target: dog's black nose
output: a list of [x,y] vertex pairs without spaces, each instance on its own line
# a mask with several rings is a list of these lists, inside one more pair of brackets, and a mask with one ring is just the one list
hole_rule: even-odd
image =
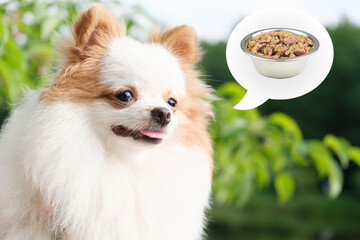
[[169,110],[167,108],[163,107],[156,107],[158,108],[154,108],[151,112],[152,117],[155,122],[160,124],[163,127],[167,125],[170,122],[171,118],[171,114]]

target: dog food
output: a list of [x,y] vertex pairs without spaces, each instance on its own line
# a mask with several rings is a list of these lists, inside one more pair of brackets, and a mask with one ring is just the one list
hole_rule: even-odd
[[307,37],[303,35],[295,35],[288,31],[270,31],[268,32],[264,32],[250,39],[246,44],[247,48],[253,53],[262,56],[272,58],[291,58],[302,55],[310,51],[314,46],[313,41]]

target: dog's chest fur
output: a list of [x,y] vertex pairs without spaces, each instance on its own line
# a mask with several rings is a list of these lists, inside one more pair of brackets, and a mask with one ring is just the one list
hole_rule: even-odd
[[[193,150],[180,147],[179,149],[168,147],[166,150],[150,151],[142,156],[134,163],[129,163],[129,165],[117,164],[113,169],[109,169],[109,173],[104,180],[104,185],[112,185],[112,189],[101,190],[103,198],[109,197],[103,201],[108,206],[115,205],[114,209],[106,208],[105,212],[113,215],[112,218],[117,219],[117,229],[124,229],[123,234],[123,239],[198,239],[202,230],[204,217],[203,215],[204,209],[207,206],[210,187],[210,176],[206,162],[207,160],[200,154]],[[120,204],[113,203],[114,199]]]
[[[155,151],[150,150],[138,159],[128,159],[127,163],[120,162],[116,159],[106,159],[114,162],[104,168],[98,179],[92,182],[93,190],[87,189],[85,193],[90,195],[83,200],[80,193],[77,202],[81,205],[75,207],[85,211],[86,219],[84,219],[84,233],[75,228],[72,237],[77,234],[76,239],[90,239],[94,236],[101,236],[106,239],[200,239],[204,222],[204,209],[207,205],[210,188],[210,177],[205,158],[195,151],[183,148],[177,149],[168,148]],[[85,206],[93,210],[85,210]]]

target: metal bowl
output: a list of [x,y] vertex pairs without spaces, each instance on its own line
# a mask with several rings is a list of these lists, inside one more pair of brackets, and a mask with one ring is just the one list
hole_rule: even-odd
[[[293,77],[301,73],[305,67],[307,62],[308,58],[312,56],[316,53],[319,48],[319,42],[316,37],[306,32],[300,30],[288,28],[269,28],[253,32],[244,37],[241,42],[241,48],[246,55],[250,56],[256,69],[261,75],[272,78],[276,78],[280,79]],[[267,32],[270,31],[287,31],[292,33],[295,35],[304,35],[309,38],[313,41],[314,45],[313,49],[307,53],[303,55],[292,58],[270,58],[257,55],[248,50],[246,46],[247,41],[251,38],[257,36],[263,32]]]

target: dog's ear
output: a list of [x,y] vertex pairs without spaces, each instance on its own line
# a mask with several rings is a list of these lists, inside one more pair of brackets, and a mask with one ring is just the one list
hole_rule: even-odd
[[172,53],[176,56],[184,63],[189,64],[193,64],[197,63],[200,59],[201,53],[198,43],[197,37],[194,29],[186,25],[181,25],[181,26],[168,30],[161,34],[155,34],[151,36],[150,41],[159,43],[165,46],[170,49]]
[[100,4],[94,4],[91,8],[82,13],[80,17],[75,21],[73,30],[76,47],[84,52],[91,50],[94,47],[99,47],[106,48],[112,38],[116,37],[120,37],[125,35],[125,26],[120,27],[114,16],[107,8]]

